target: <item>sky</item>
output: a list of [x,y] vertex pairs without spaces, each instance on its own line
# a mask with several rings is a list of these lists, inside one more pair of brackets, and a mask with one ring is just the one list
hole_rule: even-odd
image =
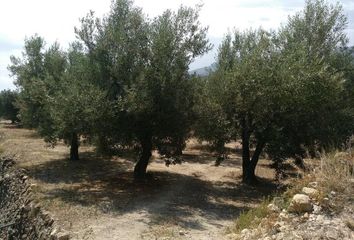
[[[0,90],[9,88],[14,89],[13,80],[9,75],[7,67],[10,63],[11,54],[20,58],[24,43],[24,39],[37,33],[45,39],[48,46],[57,40],[64,49],[68,47],[69,43],[75,40],[74,27],[79,25],[79,18],[85,16],[89,10],[94,10],[97,17],[101,17],[109,12],[111,0],[1,0],[0,11]],[[188,6],[193,6],[202,3],[203,5],[200,15],[200,22],[205,26],[209,26],[208,35],[210,42],[215,46],[209,53],[197,59],[191,64],[190,69],[194,69],[208,66],[215,61],[215,56],[217,51],[217,47],[226,33],[234,28],[242,30],[253,28],[277,29],[281,24],[286,22],[288,16],[292,15],[303,8],[305,0],[185,0],[135,0],[135,4],[143,9],[144,13],[151,17],[157,16],[167,9],[176,9],[182,4]],[[350,39],[350,45],[354,45],[354,0],[343,0],[339,1],[343,6],[348,19],[348,26],[347,33]],[[337,2],[334,0],[327,0],[330,2]]]

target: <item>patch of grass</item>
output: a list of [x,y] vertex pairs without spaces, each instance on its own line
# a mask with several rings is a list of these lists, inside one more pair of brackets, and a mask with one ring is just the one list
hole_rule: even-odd
[[[351,153],[347,152],[337,152],[339,151],[325,154],[321,157],[321,163],[319,168],[317,169],[316,176],[318,183],[318,189],[320,193],[318,200],[323,206],[329,210],[340,212],[342,211],[344,206],[352,202],[352,196],[354,196],[354,186],[353,182],[354,176],[354,158]],[[324,200],[330,196],[330,202]]]
[[268,216],[270,213],[267,207],[270,203],[270,199],[264,199],[258,206],[252,209],[242,213],[240,215],[235,222],[234,226],[232,227],[231,232],[238,233],[242,231],[243,229],[248,228],[254,228],[260,224],[262,219]]
[[354,158],[349,153],[343,152],[335,152],[333,153],[327,154],[322,157],[318,177],[320,185],[323,191],[328,193],[334,191],[340,193],[347,193],[347,191],[351,189],[347,187],[350,185],[350,181],[354,178]]
[[[272,200],[268,199],[263,200],[259,206],[241,214],[236,220],[234,226],[228,230],[234,233],[240,233],[244,228],[252,229],[257,227],[261,223],[263,218],[267,218],[267,222],[271,222],[272,215],[267,208],[268,204],[272,202],[275,205],[281,209],[287,209],[293,196],[298,193],[302,192],[303,187],[308,187],[310,182],[318,182],[316,189],[320,192],[315,198],[324,208],[325,206],[323,200],[334,191],[336,197],[331,199],[335,200],[335,206],[343,206],[353,199],[354,191],[354,186],[353,182],[354,176],[354,158],[349,153],[341,152],[334,152],[332,153],[324,154],[321,158],[313,161],[316,161],[317,166],[315,167],[303,177],[295,180],[291,183],[289,187],[283,194],[274,196]],[[350,229],[354,229],[354,223],[347,221],[346,224]],[[331,206],[329,209],[334,210]]]
[[303,192],[302,191],[303,187],[308,187],[309,183],[311,182],[315,182],[316,180],[316,178],[314,174],[309,173],[302,178],[296,179],[290,185],[286,191],[284,193],[282,197],[285,199],[291,199],[295,194]]

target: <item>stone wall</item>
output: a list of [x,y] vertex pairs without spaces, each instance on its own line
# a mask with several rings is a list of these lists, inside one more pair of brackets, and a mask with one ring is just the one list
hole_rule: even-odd
[[39,205],[34,203],[30,184],[24,170],[17,168],[14,160],[7,158],[1,158],[0,161],[0,239],[3,240],[27,239],[31,240],[50,239],[58,239],[62,240],[70,238],[68,235],[61,235],[55,230],[53,218],[47,212],[42,210]]

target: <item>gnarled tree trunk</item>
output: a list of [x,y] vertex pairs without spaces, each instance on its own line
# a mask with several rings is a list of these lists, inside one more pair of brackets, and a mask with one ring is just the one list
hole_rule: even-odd
[[146,170],[151,156],[152,146],[152,137],[150,136],[145,136],[140,139],[140,141],[142,149],[142,153],[139,160],[138,161],[135,166],[134,171],[134,178],[137,179],[144,179],[146,176]]
[[243,174],[242,179],[243,177],[243,182],[249,184],[254,184],[258,182],[257,178],[255,174],[255,170],[258,163],[259,158],[264,146],[264,142],[263,141],[259,141],[257,145],[254,153],[251,159],[248,157],[248,159],[246,154],[245,158],[243,155]]
[[257,178],[255,174],[255,170],[261,153],[265,145],[265,142],[259,139],[255,150],[252,157],[250,155],[250,139],[251,133],[249,129],[245,119],[243,119],[242,124],[242,157],[242,181],[247,184],[253,184],[257,183]]
[[77,133],[73,133],[72,136],[71,140],[70,153],[70,160],[74,161],[79,160],[79,155],[78,151],[79,145],[79,141]]

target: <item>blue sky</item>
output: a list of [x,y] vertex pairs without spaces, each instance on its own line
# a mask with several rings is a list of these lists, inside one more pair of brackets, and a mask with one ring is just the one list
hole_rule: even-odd
[[[15,88],[7,70],[10,60],[10,55],[20,56],[23,47],[24,39],[36,33],[45,38],[48,45],[56,41],[65,49],[71,41],[75,40],[73,28],[79,24],[78,19],[83,16],[91,9],[95,11],[97,16],[101,16],[109,11],[111,0],[1,0],[0,17],[1,26],[0,27],[0,89]],[[302,9],[304,5],[304,0],[201,0],[135,0],[135,4],[143,8],[144,12],[151,17],[157,16],[167,8],[176,9],[182,4],[190,6],[200,3],[204,4],[200,16],[200,20],[202,24],[209,26],[209,36],[210,42],[214,44],[214,49],[191,64],[191,69],[202,67],[209,65],[214,61],[217,47],[226,32],[235,28],[242,30],[252,27],[253,28],[262,27],[266,29],[275,29],[279,27],[281,23],[285,23],[288,16]],[[350,39],[350,44],[354,46],[354,0],[341,0],[340,2],[343,6],[349,22],[347,32]],[[331,0],[328,2],[335,2],[337,1]]]

